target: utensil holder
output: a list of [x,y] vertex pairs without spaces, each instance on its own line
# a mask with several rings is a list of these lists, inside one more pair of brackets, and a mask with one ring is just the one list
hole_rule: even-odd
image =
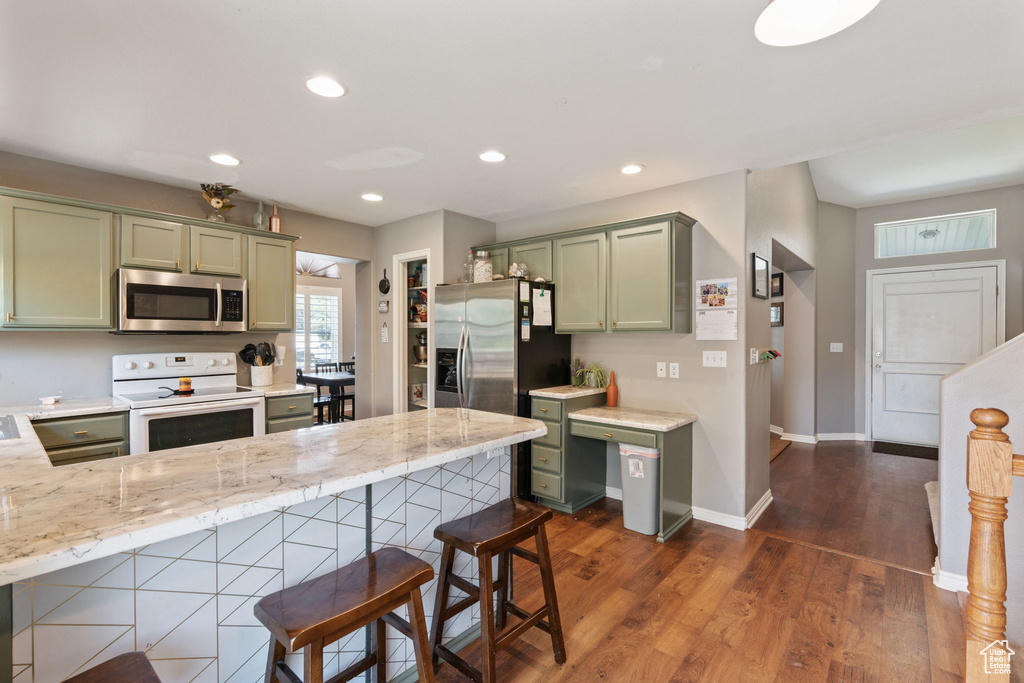
[[272,364],[267,366],[251,366],[251,385],[255,387],[269,386],[273,384],[273,368]]

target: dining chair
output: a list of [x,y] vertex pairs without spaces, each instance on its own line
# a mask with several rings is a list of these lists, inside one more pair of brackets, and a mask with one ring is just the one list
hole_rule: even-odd
[[316,362],[314,365],[314,372],[318,374],[324,372],[334,372],[338,370],[338,364],[334,362]]
[[[316,425],[339,421],[335,416],[339,402],[338,397],[332,394],[325,395],[321,393],[322,386],[315,385],[316,392],[313,402],[316,413]],[[297,383],[302,384],[307,384],[301,369],[297,368]],[[326,421],[324,413],[325,408],[327,412]]]

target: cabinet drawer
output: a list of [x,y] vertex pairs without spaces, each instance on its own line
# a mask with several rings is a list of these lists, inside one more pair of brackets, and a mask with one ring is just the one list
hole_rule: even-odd
[[602,424],[590,423],[574,420],[570,420],[570,431],[571,435],[648,447],[657,447],[657,438],[654,433]]
[[313,394],[300,394],[294,395],[282,396],[267,398],[267,409],[266,414],[268,419],[297,416],[312,415],[313,411]]
[[266,430],[268,434],[271,434],[305,428],[312,427],[313,423],[313,419],[311,414],[307,415],[301,415],[293,417],[283,418],[268,421]]
[[116,457],[127,454],[127,444],[123,440],[118,442],[88,446],[79,446],[48,451],[47,455],[54,466],[59,466]]
[[532,397],[531,400],[531,416],[535,419],[540,419],[552,421],[560,421],[562,413],[562,405],[560,401],[549,399]]
[[560,448],[562,444],[561,435],[561,424],[558,422],[552,422],[544,421],[548,431],[545,436],[535,438],[532,444],[540,444],[554,448]]
[[125,422],[126,413],[91,417],[63,419],[35,422],[33,426],[43,446],[47,449],[112,440],[124,440],[126,436]]
[[554,500],[559,502],[563,502],[562,489],[562,476],[548,473],[541,470],[533,469],[531,473],[532,477],[531,491],[535,496]]
[[562,453],[560,450],[538,445],[536,439],[531,446],[531,464],[534,469],[545,470],[554,474],[561,474]]

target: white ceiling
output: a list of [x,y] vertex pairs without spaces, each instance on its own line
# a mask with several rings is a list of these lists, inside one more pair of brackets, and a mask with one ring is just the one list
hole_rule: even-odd
[[[130,0],[0,0],[0,149],[190,187],[202,182],[232,182],[249,196],[373,226],[440,208],[498,220],[640,191],[741,168],[764,168],[1024,113],[1020,27],[1024,22],[1024,4],[1016,0],[884,0],[864,21],[835,36],[806,46],[773,49],[755,41],[752,26],[765,0],[558,0],[522,0],[506,3],[459,0],[179,0],[162,2]],[[306,91],[305,79],[330,74],[350,87],[349,96],[329,101]],[[213,152],[229,152],[244,160],[236,170],[219,168],[205,159]],[[483,164],[476,155],[493,147],[509,154],[502,164]],[[629,161],[646,165],[645,173],[623,177],[617,169]],[[382,193],[386,201],[370,205],[358,197],[367,190]]]

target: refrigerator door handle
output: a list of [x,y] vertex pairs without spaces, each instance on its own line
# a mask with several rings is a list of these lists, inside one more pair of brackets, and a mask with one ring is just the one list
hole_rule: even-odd
[[457,349],[456,360],[456,391],[460,404],[460,408],[466,407],[464,403],[463,396],[462,366],[463,350],[463,342],[467,329],[463,326],[460,331],[460,336]]
[[468,348],[470,340],[470,336],[469,327],[465,328],[465,336],[462,347],[462,353],[460,359],[459,373],[461,376],[461,383],[465,406],[462,407],[469,408],[470,406],[469,387],[466,374],[466,358],[468,354]]

